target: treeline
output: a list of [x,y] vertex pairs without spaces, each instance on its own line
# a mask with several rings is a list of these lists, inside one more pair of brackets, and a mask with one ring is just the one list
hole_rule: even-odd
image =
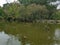
[[60,20],[60,10],[58,10],[56,9],[56,5],[51,5],[48,3],[54,0],[18,0],[21,2],[19,3],[16,2],[4,4],[4,6],[2,7],[0,7],[0,20],[11,21],[25,22],[31,22],[35,21],[36,23],[36,21],[45,20]]

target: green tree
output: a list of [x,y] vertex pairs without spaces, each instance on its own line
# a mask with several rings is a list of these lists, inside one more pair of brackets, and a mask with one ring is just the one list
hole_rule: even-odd
[[28,5],[27,8],[28,11],[27,12],[35,19],[47,19],[48,17],[48,11],[45,5],[41,5],[31,4],[32,5]]
[[52,14],[57,10],[56,7],[58,6],[50,5],[46,5],[47,8],[49,12],[48,13],[49,15],[48,19],[51,19],[52,18]]
[[31,3],[39,4],[43,4],[44,5],[50,3],[48,2],[57,1],[55,0],[19,0],[21,4],[33,4]]
[[5,15],[4,11],[2,7],[0,7],[0,19],[5,17]]
[[52,19],[56,20],[60,20],[60,10],[57,11],[52,14]]
[[[19,17],[20,15],[20,11],[19,13],[20,9],[20,5],[16,3],[9,3],[11,4],[7,4],[3,7],[5,14],[6,12],[7,17],[11,16],[14,17]],[[22,6],[21,5],[21,7],[22,7]]]

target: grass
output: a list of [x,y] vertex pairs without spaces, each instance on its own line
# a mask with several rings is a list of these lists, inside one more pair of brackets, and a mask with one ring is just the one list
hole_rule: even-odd
[[[48,25],[50,29],[49,28],[49,33],[48,31],[45,27],[45,25],[46,25],[48,24],[38,23],[33,23],[35,24],[29,23],[23,23],[11,22],[13,23],[5,22],[0,22],[0,31],[4,31],[8,34],[16,35],[19,34],[21,36],[27,36],[26,40],[30,42],[31,44],[32,45],[44,45],[42,44],[47,45],[51,45],[49,44],[53,43],[53,39],[54,33],[55,28],[60,28],[60,23],[59,25],[57,24],[50,24]],[[48,39],[49,35],[51,38],[52,39]]]

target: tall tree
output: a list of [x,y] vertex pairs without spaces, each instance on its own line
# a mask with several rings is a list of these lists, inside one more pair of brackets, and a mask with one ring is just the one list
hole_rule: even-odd
[[34,3],[39,4],[43,4],[44,5],[50,3],[48,2],[57,1],[55,0],[19,0],[21,4],[30,4]]
[[53,13],[51,18],[55,20],[60,20],[60,10],[59,10],[57,11],[56,11]]
[[2,7],[0,7],[0,19],[4,18],[5,16],[5,15],[4,11]]
[[6,5],[3,7],[5,12],[7,15],[8,16],[17,17],[19,12],[20,6],[18,3],[12,3],[8,4],[9,6]]
[[48,11],[45,5],[41,5],[32,4],[30,5],[29,6],[28,4],[27,9],[30,15],[32,15],[34,19],[47,19],[48,17]]

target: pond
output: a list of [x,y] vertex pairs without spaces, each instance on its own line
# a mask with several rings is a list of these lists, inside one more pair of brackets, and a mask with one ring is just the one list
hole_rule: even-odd
[[54,45],[60,45],[60,29],[56,29],[54,35]]
[[[4,23],[0,23],[0,45],[60,45],[60,24],[48,24],[44,23],[46,24],[40,23],[42,24],[38,23],[39,24],[35,23],[36,24],[28,23],[24,24],[26,23],[14,23],[16,22],[10,23],[6,23],[2,22]],[[48,26],[45,26],[46,25]],[[25,40],[25,38],[26,38],[26,39]]]
[[[1,33],[0,31],[0,45],[22,45],[21,41],[18,40],[18,37],[17,37],[13,35],[10,35],[6,34],[3,30]],[[27,44],[24,45],[31,45],[27,43]]]
[[[4,32],[4,31],[2,31],[0,32],[0,45],[22,45],[21,41],[18,40],[18,37],[15,36],[14,35],[12,35],[11,34],[9,35]],[[60,29],[55,29],[53,38],[52,39],[55,40],[51,43],[49,45],[60,45]],[[26,43],[25,45],[31,45],[29,43]],[[48,39],[50,39],[51,37],[48,36]],[[46,45],[48,45],[47,43]],[[49,41],[50,41],[50,40]],[[48,43],[48,42],[47,42]]]

